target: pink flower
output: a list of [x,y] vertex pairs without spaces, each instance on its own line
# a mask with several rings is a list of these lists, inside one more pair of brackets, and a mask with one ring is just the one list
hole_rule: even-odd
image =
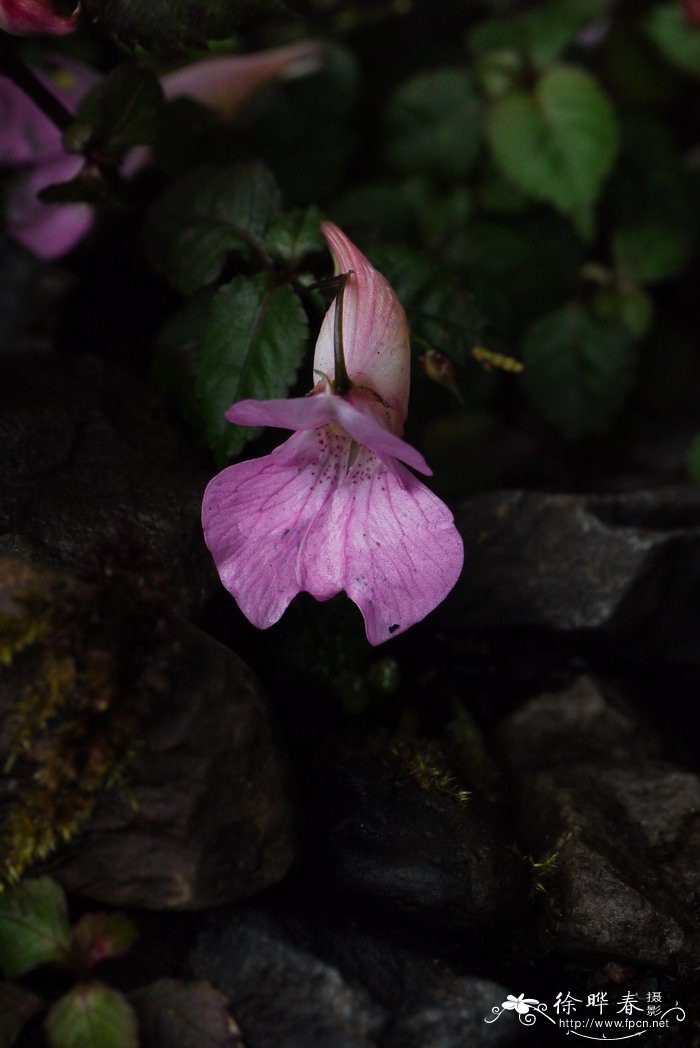
[[62,35],[72,32],[77,26],[80,10],[79,2],[70,15],[59,14],[50,0],[0,0],[0,28],[11,34],[23,36],[38,33],[47,33]]
[[[46,186],[75,178],[84,167],[82,156],[65,153],[59,130],[12,81],[0,77],[0,165],[8,167],[26,167],[30,169],[7,194],[6,215],[8,231],[12,237],[43,260],[60,258],[80,241],[94,222],[94,209],[86,204],[46,204],[36,195]],[[274,77],[308,71],[319,64],[322,52],[318,44],[310,42],[301,43],[258,54],[208,58],[164,75],[160,80],[167,100],[189,97],[209,106],[228,118],[236,114],[258,87]],[[84,65],[61,58],[61,64],[46,72],[36,71],[47,87],[72,111],[99,80],[98,73]],[[138,147],[129,152],[122,163],[122,175],[131,177],[153,158],[148,147]]]
[[688,20],[691,24],[700,25],[700,0],[683,0],[683,10]]
[[205,493],[202,514],[205,537],[223,583],[252,623],[263,629],[277,622],[296,593],[304,591],[323,601],[344,590],[362,611],[369,643],[376,645],[416,624],[442,601],[460,576],[464,549],[449,509],[403,465],[431,474],[421,454],[401,439],[409,392],[409,333],[405,313],[390,285],[333,223],[321,225],[339,273],[351,273],[346,284],[342,316],[343,339],[350,392],[335,392],[335,301],[325,316],[316,347],[313,371],[323,376],[309,396],[285,400],[241,401],[225,412],[228,420],[245,425],[267,425],[296,430],[292,436],[268,456],[230,466],[211,481]]

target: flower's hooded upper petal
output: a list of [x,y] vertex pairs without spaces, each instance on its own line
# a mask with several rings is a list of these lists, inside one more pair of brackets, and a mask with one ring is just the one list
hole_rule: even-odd
[[70,180],[77,175],[83,165],[83,158],[65,154],[60,159],[38,166],[8,192],[6,213],[8,230],[13,238],[40,258],[47,260],[58,258],[73,248],[88,231],[94,220],[94,211],[88,204],[47,204],[37,198],[38,192],[49,185]]
[[68,15],[59,14],[50,0],[0,0],[0,28],[14,35],[28,35],[36,33],[47,33],[62,35],[72,32],[77,26],[81,4],[77,4],[72,13]]
[[[331,422],[338,424],[359,444],[372,450],[381,456],[397,458],[423,473],[430,476],[431,471],[424,458],[417,450],[397,436],[378,420],[372,406],[357,394],[351,393],[347,398],[337,396],[327,390],[307,397],[263,401],[247,400],[236,403],[224,413],[227,419],[238,424],[254,426],[261,425],[300,430],[314,429]],[[375,409],[382,410],[377,404]]]
[[[359,386],[366,386],[376,394],[396,413],[401,427],[406,417],[410,382],[410,349],[409,330],[405,312],[391,286],[337,226],[330,222],[324,222],[321,228],[333,255],[337,273],[353,272],[345,287],[343,314],[343,341],[347,371],[351,380]],[[324,318],[315,351],[314,370],[334,377],[334,324],[336,304],[334,300]]]
[[160,79],[167,100],[185,97],[195,100],[216,110],[228,120],[236,115],[248,99],[258,88],[275,77],[301,75],[315,70],[320,64],[323,52],[321,45],[312,41],[305,41],[289,46],[243,56],[218,56],[204,59],[168,73]]

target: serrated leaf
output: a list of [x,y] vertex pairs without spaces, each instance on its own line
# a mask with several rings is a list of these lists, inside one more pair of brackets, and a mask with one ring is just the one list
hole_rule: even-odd
[[91,982],[78,985],[54,1004],[44,1021],[50,1048],[138,1048],[137,1022],[133,1009],[122,994],[100,982]]
[[307,254],[324,250],[325,243],[320,232],[321,213],[315,206],[304,209],[296,209],[276,220],[267,232],[266,241],[271,254],[295,268]]
[[385,112],[386,154],[391,164],[399,171],[412,173],[422,172],[444,176],[460,177],[468,173],[477,157],[481,139],[482,125],[481,104],[469,74],[459,69],[443,69],[416,76],[400,86],[389,102]]
[[286,8],[282,0],[87,0],[88,12],[104,32],[111,33],[130,46],[140,45],[150,50],[169,52],[181,50],[186,46],[206,46],[208,39],[220,39],[231,36],[237,27],[255,16],[263,17],[280,13]]
[[569,306],[547,315],[529,327],[522,345],[523,360],[525,364],[524,381],[531,401],[545,419],[554,425],[569,439],[604,432],[623,403],[630,385],[634,360],[631,334],[622,324],[602,320],[579,306]]
[[691,24],[682,9],[680,2],[673,2],[660,5],[652,9],[643,21],[643,26],[646,32],[667,59],[678,68],[692,75],[700,76],[700,27]]
[[264,235],[279,205],[279,194],[273,175],[263,163],[255,162],[227,167],[204,167],[191,172],[174,184],[152,208],[145,229],[148,256],[154,267],[177,289],[185,294],[190,294],[219,278],[229,252],[236,252],[246,258],[256,258],[263,263],[269,261]]
[[113,913],[98,913],[84,914],[74,927],[72,933],[73,952],[80,960],[89,970],[106,958],[124,956],[130,949],[138,934],[135,923],[125,914],[117,912]]
[[613,166],[617,152],[618,140],[616,119],[608,98],[594,79],[581,69],[559,65],[543,75],[532,93],[520,89],[494,102],[489,116],[488,135],[494,158],[505,175],[531,196],[546,201],[563,213],[571,216],[583,236],[590,237],[593,227],[593,207]]
[[241,1034],[228,1009],[228,1002],[224,995],[206,982],[187,983],[176,979],[164,978],[130,996],[136,1011],[141,1035],[149,1048],[243,1048]]
[[284,396],[294,381],[306,347],[307,335],[307,320],[299,299],[288,285],[280,285],[267,273],[252,277],[238,277],[218,291],[213,300],[202,352],[197,362],[197,393],[200,400],[205,436],[210,446],[223,461],[238,454],[245,444],[259,434],[259,429],[233,425],[224,418],[224,412],[234,402],[248,398],[266,399]]
[[65,961],[70,943],[70,932],[64,892],[50,877],[44,876],[36,879],[26,880],[14,887],[6,888],[0,895],[0,971],[9,978],[16,978],[45,963]]
[[153,72],[133,62],[125,62],[118,66],[86,96],[79,106],[78,119],[92,128],[92,137],[101,155],[116,162],[130,146],[150,143],[155,135],[156,121],[164,102],[162,89],[157,78]]
[[0,981],[0,1048],[13,1048],[26,1023],[41,1011],[44,1006],[42,999],[19,983]]
[[668,280],[682,272],[689,259],[689,240],[685,231],[667,222],[652,219],[647,221],[634,223],[617,230],[613,238],[613,251],[618,268],[625,277],[644,283]]

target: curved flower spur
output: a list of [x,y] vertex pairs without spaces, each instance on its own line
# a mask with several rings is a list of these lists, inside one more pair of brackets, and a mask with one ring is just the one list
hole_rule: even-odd
[[449,509],[402,464],[429,475],[431,471],[420,453],[400,438],[407,410],[410,375],[409,331],[405,312],[388,282],[332,222],[321,227],[333,255],[340,292],[324,317],[315,352],[314,373],[320,379],[307,397],[265,401],[243,400],[226,411],[226,418],[240,425],[268,425],[296,431],[270,455],[228,467],[212,480],[205,491],[202,514],[205,537],[223,583],[249,620],[261,629],[278,621],[295,595],[302,591],[325,601],[343,589],[363,613],[368,641],[374,646],[409,628],[439,605],[458,579],[463,561],[463,546]]

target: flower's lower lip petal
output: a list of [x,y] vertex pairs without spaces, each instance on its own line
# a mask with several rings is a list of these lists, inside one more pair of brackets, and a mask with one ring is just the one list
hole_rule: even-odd
[[449,509],[399,462],[388,468],[369,452],[362,452],[349,472],[322,507],[306,535],[299,555],[299,576],[302,588],[321,600],[342,587],[363,613],[368,641],[375,646],[399,634],[423,618],[441,602],[458,579],[463,561],[463,545]]
[[[256,626],[264,629],[278,621],[292,599],[302,588],[297,572],[298,553],[308,528],[328,498],[336,479],[323,470],[324,449],[319,447],[319,436],[313,432],[294,435],[270,455],[228,467],[209,483],[203,500],[202,519],[206,542],[212,554],[224,586],[233,595],[244,614]],[[345,446],[349,445],[347,438],[339,437]]]
[[335,419],[355,441],[380,455],[399,459],[425,475],[431,475],[432,472],[421,453],[381,424],[374,415],[370,407],[355,399],[351,400],[335,396],[331,401]]
[[250,399],[237,402],[225,412],[225,417],[230,421],[245,426],[269,426],[297,430],[305,430],[318,428],[333,419],[334,413],[330,396],[321,393],[312,396],[286,399],[277,399],[262,401]]
[[39,166],[22,182],[9,192],[7,206],[7,219],[8,229],[12,237],[39,257],[46,260],[58,258],[73,248],[88,231],[94,220],[94,211],[88,204],[47,204],[37,198],[38,191],[49,185],[73,179],[82,167],[83,159],[73,156],[65,156],[59,160]]

